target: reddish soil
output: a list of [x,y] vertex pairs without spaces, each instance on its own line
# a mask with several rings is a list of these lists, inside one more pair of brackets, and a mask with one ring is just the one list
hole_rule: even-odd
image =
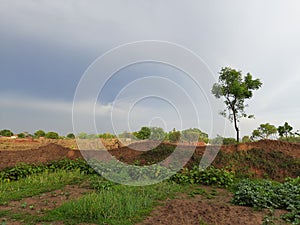
[[[249,225],[257,225],[262,224],[263,220],[267,213],[267,211],[255,211],[250,207],[237,206],[230,204],[231,195],[228,191],[221,189],[217,189],[215,196],[208,198],[202,195],[196,195],[191,197],[185,194],[180,195],[175,199],[166,201],[163,205],[156,208],[143,222],[137,225],[158,225],[156,224],[165,225],[173,224],[184,225],[197,225],[201,224],[216,225],[234,225],[238,224]],[[286,213],[286,211],[280,210],[275,210],[275,215],[276,219],[274,224],[281,225],[288,224],[280,219],[280,215]],[[201,187],[207,191],[205,192],[209,192],[213,189],[210,187]]]
[[0,153],[0,170],[7,167],[11,167],[14,166],[19,163],[44,163],[46,162],[59,160],[65,158],[75,159],[76,158],[81,157],[80,151],[72,150],[68,148],[66,148],[56,144],[48,144],[47,146],[39,147],[38,149],[14,151],[5,150],[1,150]]
[[[14,166],[19,163],[34,163],[54,161],[66,158],[74,159],[77,158],[82,158],[81,152],[77,150],[69,148],[53,143],[35,148],[35,146],[39,146],[41,144],[33,141],[32,144],[33,149],[27,150],[0,150],[0,170],[4,168]],[[277,151],[281,152],[283,156],[295,158],[300,158],[300,144],[277,141],[267,140],[257,142],[241,144],[237,146],[222,146],[221,149],[224,153],[231,153],[239,151],[242,152],[248,151],[252,149],[262,149],[266,152],[272,152]],[[166,155],[151,153],[149,158],[147,151],[158,144],[157,142],[143,142],[141,143],[136,143],[125,147],[109,150],[110,154],[114,156],[118,159],[125,162],[132,163],[136,162],[137,160],[142,164],[148,163],[147,160],[158,160]],[[98,150],[96,151],[84,150],[84,154],[85,158],[109,159],[105,151]],[[195,149],[194,155],[191,160],[201,157],[205,151],[209,154],[210,152],[214,152],[217,147],[215,146],[200,146]],[[73,140],[61,140],[64,141],[64,145],[69,145],[75,141]],[[165,143],[166,146],[171,146],[175,144]],[[264,172],[256,170],[258,174]],[[14,146],[14,141],[9,144]]]

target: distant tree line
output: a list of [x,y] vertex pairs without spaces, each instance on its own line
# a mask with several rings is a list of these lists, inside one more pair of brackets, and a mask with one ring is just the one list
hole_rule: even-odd
[[[36,138],[59,139],[75,139],[76,137],[80,139],[95,139],[99,138],[106,139],[110,139],[119,138],[135,140],[149,140],[166,141],[174,143],[181,141],[190,143],[195,142],[203,142],[208,144],[228,145],[237,144],[236,139],[231,137],[223,137],[219,135],[216,137],[210,139],[207,133],[204,132],[197,128],[192,128],[186,129],[181,131],[174,129],[168,132],[164,132],[163,128],[157,127],[149,127],[144,126],[139,131],[129,132],[125,131],[117,135],[109,133],[95,134],[90,134],[83,132],[76,135],[72,133],[70,133],[65,136],[61,136],[56,132],[52,131],[46,132],[43,130],[38,130],[32,134],[25,132],[20,133],[15,135],[20,138]],[[242,138],[242,142],[248,142],[269,139],[293,142],[300,142],[300,131],[294,131],[293,127],[286,122],[281,126],[277,127],[269,123],[262,124],[261,123],[257,129],[253,130],[251,136],[245,136]],[[9,137],[13,136],[14,134],[11,130],[7,129],[0,130],[0,136]]]

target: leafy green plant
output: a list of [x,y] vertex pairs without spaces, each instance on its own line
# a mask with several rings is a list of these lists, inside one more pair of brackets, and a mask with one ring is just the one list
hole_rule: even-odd
[[286,219],[289,222],[294,222],[299,221],[300,217],[299,213],[300,211],[300,177],[294,179],[290,178],[286,179],[285,183],[280,183],[272,181],[266,180],[257,180],[255,181],[247,179],[241,181],[235,185],[234,190],[234,196],[232,202],[238,205],[251,206],[259,209],[264,208],[272,208],[285,209],[291,211],[282,218]]
[[66,159],[62,159],[64,160],[55,161],[44,164],[27,164],[21,163],[16,166],[11,168],[7,168],[1,171],[0,172],[0,181],[4,181],[8,182],[18,180],[22,178],[28,177],[28,176],[44,172],[55,172],[60,170],[69,171],[80,170],[81,173],[88,174],[95,174],[95,172],[86,161],[81,159],[74,160]]
[[233,183],[234,175],[232,172],[229,172],[223,169],[219,169],[212,167],[207,168],[209,169],[203,170],[199,170],[198,166],[191,169],[186,168],[182,169],[182,171],[172,176],[170,179],[171,180],[181,184],[196,184],[215,185],[225,187],[229,186]]

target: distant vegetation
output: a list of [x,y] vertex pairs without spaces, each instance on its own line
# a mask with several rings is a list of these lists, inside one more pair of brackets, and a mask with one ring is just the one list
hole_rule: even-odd
[[[117,135],[106,132],[101,134],[90,134],[83,132],[76,135],[73,133],[69,133],[65,136],[60,136],[59,133],[53,131],[47,132],[43,130],[38,130],[32,134],[25,132],[20,133],[15,135],[19,138],[37,138],[60,139],[75,139],[76,136],[80,139],[95,139],[99,138],[106,139],[112,139],[117,138],[135,140],[146,140],[167,141],[172,143],[183,142],[191,143],[196,141],[208,144],[225,145],[233,145],[238,143],[236,139],[231,137],[223,137],[218,135],[214,138],[209,138],[208,134],[197,128],[191,128],[180,131],[174,128],[172,131],[166,132],[160,127],[149,127],[143,126],[140,130],[132,132],[125,131]],[[247,135],[242,138],[243,143],[261,140],[271,139],[292,142],[300,142],[300,136],[299,131],[295,131],[291,125],[286,122],[281,126],[277,127],[269,123],[260,124],[257,129],[253,130],[251,135]],[[10,137],[15,134],[9,129],[0,130],[0,137]]]

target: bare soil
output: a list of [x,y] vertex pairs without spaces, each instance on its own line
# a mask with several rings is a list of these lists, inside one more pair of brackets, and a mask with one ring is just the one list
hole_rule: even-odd
[[[190,196],[186,194],[182,194],[171,200],[167,200],[162,206],[159,206],[142,222],[136,225],[167,225],[171,224],[178,225],[199,225],[203,224],[212,225],[259,225],[263,223],[264,218],[267,214],[267,210],[261,211],[255,211],[254,209],[247,207],[232,205],[230,202],[232,194],[223,189],[217,189],[213,197],[211,195],[210,197],[201,195]],[[287,212],[283,210],[275,210],[275,215],[276,219],[273,224],[280,225],[288,224],[286,222],[280,219],[280,214],[281,215]],[[208,193],[215,189],[203,186],[201,188],[205,189],[207,193]]]

